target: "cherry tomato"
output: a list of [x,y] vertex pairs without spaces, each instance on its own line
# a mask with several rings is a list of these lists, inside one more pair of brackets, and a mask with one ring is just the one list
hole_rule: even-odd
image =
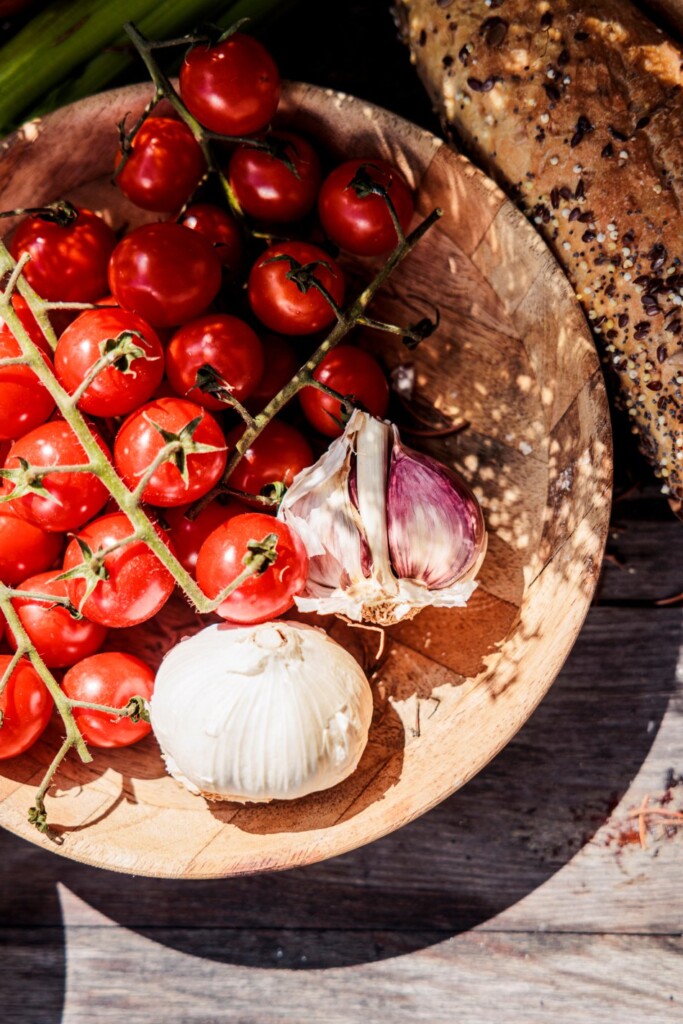
[[235,136],[252,134],[264,128],[276,112],[281,92],[280,76],[275,62],[263,45],[252,37],[238,32],[213,47],[202,45],[196,46],[187,53],[180,71],[180,95],[187,108],[203,126],[216,133]]
[[10,243],[11,254],[16,260],[27,251],[31,258],[23,271],[29,283],[42,298],[50,301],[93,302],[107,291],[107,264],[116,244],[114,232],[100,217],[86,209],[78,208],[78,216],[66,227],[39,217],[28,217],[20,223]]
[[[78,663],[65,674],[62,685],[63,692],[72,700],[101,704],[117,708],[125,707],[133,696],[141,696],[147,701],[153,694],[155,674],[141,659],[126,653],[108,651],[86,658]],[[120,717],[84,708],[75,708],[73,713],[80,731],[87,744],[96,748],[108,748],[125,747],[137,742],[150,733],[151,725],[143,721],[135,723],[128,717]]]
[[109,285],[116,300],[121,306],[137,313],[155,327],[173,326],[194,318],[204,311],[217,294],[221,283],[221,264],[211,245],[200,233],[170,222],[143,225],[133,230],[120,241],[112,254],[109,266]]
[[382,160],[369,159],[348,161],[338,167],[326,178],[321,187],[318,205],[320,220],[328,236],[345,251],[362,256],[382,255],[396,246],[398,238],[386,201],[375,193],[360,197],[351,184],[361,167],[371,181],[385,188],[394,205],[398,219],[404,232],[408,229],[414,208],[413,196],[404,178],[394,167]]
[[[248,298],[254,314],[271,330],[287,335],[304,335],[314,333],[329,325],[336,317],[333,308],[317,287],[307,282],[301,285],[307,289],[303,292],[292,276],[297,275],[303,280],[302,268],[309,268],[310,273],[327,291],[338,306],[342,305],[345,289],[344,274],[336,262],[323,250],[307,243],[293,241],[270,246],[255,263],[251,270],[248,281]],[[282,261],[278,257],[288,257]]]
[[166,367],[168,379],[177,394],[188,397],[205,408],[216,411],[226,410],[226,403],[196,387],[197,373],[204,364],[210,365],[229,386],[230,393],[242,403],[251,393],[262,376],[264,364],[261,344],[255,332],[243,321],[234,316],[219,314],[210,314],[186,324],[175,333],[166,354]]
[[[295,475],[314,461],[314,455],[306,439],[296,428],[278,420],[272,420],[248,449],[229,477],[229,485],[233,488],[253,494],[258,494],[267,485],[281,481],[290,486]],[[234,447],[245,429],[239,425],[227,434],[226,441],[230,448]]]
[[265,334],[260,337],[264,360],[264,370],[260,380],[246,404],[251,411],[260,412],[291,379],[295,375],[303,360],[297,356],[290,342],[283,338],[275,335]]
[[[93,516],[103,507],[109,496],[107,488],[94,474],[86,472],[59,472],[43,476],[41,482],[51,497],[33,493],[27,493],[12,500],[12,507],[16,514],[47,531],[66,532],[77,528]],[[73,466],[87,463],[87,456],[71,427],[64,420],[55,420],[43,424],[19,439],[11,448],[5,468],[20,468],[20,459],[26,460],[32,467]],[[104,442],[95,430],[91,429],[92,436],[109,459],[110,455]]]
[[210,533],[234,516],[245,512],[245,505],[237,500],[232,498],[223,503],[215,499],[205,507],[193,521],[185,517],[189,506],[174,507],[163,514],[169,528],[175,555],[186,570],[194,576],[199,549]]
[[233,216],[219,207],[200,203],[189,206],[180,220],[181,225],[202,235],[213,245],[215,252],[223,266],[232,274],[238,274],[242,263],[242,243],[240,230]]
[[47,531],[17,516],[9,504],[1,503],[0,508],[0,581],[9,586],[14,586],[30,576],[48,569],[53,565],[61,553],[64,539],[62,534]]
[[[50,718],[53,706],[52,698],[38,674],[27,658],[22,658],[15,667],[0,697],[0,710],[3,714],[2,726],[0,730],[0,760],[8,759],[19,755],[28,750],[43,732]],[[8,655],[0,655],[0,679],[8,667],[12,658]]]
[[[12,297],[12,306],[22,325],[31,339],[46,356],[52,358],[53,352],[39,325],[24,298],[16,291]],[[14,338],[11,330],[4,321],[0,318],[0,337],[10,336]],[[60,311],[50,311],[50,318]]]
[[[69,599],[91,621],[108,627],[119,628],[131,626],[146,621],[158,612],[168,599],[174,588],[174,578],[143,541],[135,541],[117,548],[105,557],[103,563],[108,577],[98,581],[92,593],[84,600],[87,584],[85,579],[76,577],[67,580]],[[78,538],[86,544],[94,554],[131,536],[135,530],[124,513],[115,513],[94,520],[78,532]],[[68,546],[64,558],[64,571],[69,570],[85,561],[78,541],[74,538]],[[159,536],[168,541],[162,530],[157,529]]]
[[[380,365],[370,354],[361,349],[340,345],[330,351],[314,372],[314,378],[343,395],[353,397],[360,406],[373,415],[381,418],[386,414],[389,400],[389,386]],[[308,387],[300,392],[300,403],[305,416],[314,428],[329,437],[338,437],[344,432],[338,424],[343,416],[340,402],[313,387]]]
[[97,361],[106,351],[107,342],[116,340],[122,333],[132,333],[131,344],[143,350],[147,358],[131,358],[124,355],[115,364],[102,369],[80,398],[77,404],[82,411],[104,417],[124,415],[132,411],[151,397],[162,380],[164,368],[163,350],[157,334],[143,319],[130,311],[117,309],[97,309],[83,312],[65,331],[60,338],[55,353],[55,369],[58,380],[69,394],[73,394]]
[[[70,666],[81,659],[95,653],[103,643],[107,632],[105,628],[84,618],[76,619],[65,607],[29,599],[14,598],[12,602],[33,645],[48,667],[59,668]],[[32,576],[19,585],[17,589],[67,598],[68,594],[67,580],[57,580],[58,572],[54,571]],[[8,626],[8,640],[12,649],[16,650],[16,639]]]
[[[0,366],[0,439],[11,440],[19,438],[48,419],[55,406],[54,400],[31,368],[25,365]],[[0,360],[7,358],[15,358],[21,356],[21,348],[7,327],[0,328]],[[52,370],[52,363],[41,351],[41,355],[47,367]]]
[[[204,156],[190,129],[184,122],[165,117],[148,117],[133,138],[131,153],[116,179],[118,186],[125,196],[140,208],[158,212],[179,210],[198,186],[206,168]],[[120,164],[122,157],[119,152],[116,161],[116,168]]]
[[164,462],[155,470],[143,491],[142,500],[155,505],[165,507],[189,503],[206,494],[220,479],[226,464],[226,443],[221,429],[211,414],[197,404],[177,398],[160,398],[140,408],[124,422],[116,438],[114,449],[115,467],[132,490],[167,442],[158,428],[177,436],[195,420],[199,420],[192,434],[192,440],[198,444],[209,445],[218,450],[186,455],[187,483],[183,478],[181,471],[170,459]]
[[277,541],[275,561],[259,574],[248,577],[216,610],[220,616],[234,622],[249,624],[263,622],[282,614],[292,606],[294,596],[301,592],[306,583],[308,572],[308,558],[303,544],[298,535],[285,524],[269,516],[257,513],[248,513],[235,517],[215,530],[201,546],[197,563],[197,581],[208,597],[214,598],[245,569],[243,560],[248,551],[247,545],[251,541],[262,541],[270,534],[276,534]]
[[248,214],[258,219],[278,223],[295,221],[305,216],[314,206],[320,185],[320,163],[314,148],[302,137],[289,132],[280,131],[268,134],[267,140],[273,148],[271,152],[245,144],[235,150],[229,163],[229,180],[234,193],[242,209]]

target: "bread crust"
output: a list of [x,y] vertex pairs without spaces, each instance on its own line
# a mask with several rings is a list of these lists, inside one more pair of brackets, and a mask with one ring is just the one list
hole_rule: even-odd
[[436,0],[399,0],[395,10],[416,67],[451,136],[498,180],[536,226],[567,273],[586,312],[604,361],[617,375],[622,399],[642,448],[663,481],[663,491],[683,498],[683,90],[683,56],[667,36],[624,0]]

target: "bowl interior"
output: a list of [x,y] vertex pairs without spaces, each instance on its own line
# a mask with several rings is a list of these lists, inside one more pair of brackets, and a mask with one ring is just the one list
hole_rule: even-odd
[[[368,746],[355,774],[335,788],[300,800],[262,805],[206,804],[166,776],[154,737],[130,749],[95,753],[93,764],[83,765],[72,755],[60,770],[48,797],[50,819],[63,834],[62,854],[97,866],[155,876],[208,877],[294,866],[337,854],[383,835],[416,817],[467,781],[515,734],[554,680],[580,628],[595,588],[609,515],[611,458],[608,410],[598,360],[587,328],[566,280],[539,238],[493,183],[434,136],[361,100],[295,83],[286,88],[280,120],[316,140],[334,157],[381,156],[397,164],[418,192],[418,216],[442,206],[444,218],[399,269],[374,307],[375,314],[410,324],[438,305],[442,321],[436,334],[412,353],[388,335],[369,341],[391,370],[409,366],[415,378],[415,399],[426,421],[423,434],[405,433],[405,442],[431,453],[466,476],[483,505],[490,542],[477,589],[466,609],[431,609],[388,630],[381,653],[378,633],[329,619],[322,624],[360,660],[373,681],[375,712]],[[94,97],[29,125],[5,142],[0,169],[0,203],[3,210],[65,197],[101,211],[116,228],[142,218],[110,182],[118,122],[127,111],[135,118],[148,100],[150,86],[135,86]],[[25,820],[33,793],[60,740],[59,722],[54,722],[31,752],[0,765],[0,824],[35,842],[49,844]],[[171,645],[203,624],[182,599],[174,599],[154,622],[126,631],[125,646],[156,664]],[[439,427],[463,421],[468,428],[449,435]]]

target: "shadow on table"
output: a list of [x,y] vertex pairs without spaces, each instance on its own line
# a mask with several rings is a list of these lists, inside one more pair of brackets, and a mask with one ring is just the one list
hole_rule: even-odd
[[127,877],[125,886],[112,884],[113,875],[60,859],[4,833],[0,837],[0,855],[3,863],[0,917],[4,929],[22,926],[3,952],[3,970],[14,976],[32,969],[26,942],[50,944],[51,972],[41,979],[43,1007],[46,985],[53,987],[54,1023],[59,1020],[63,979],[63,934],[54,883],[61,881],[87,903],[123,927],[194,956],[257,967],[324,968],[373,961],[426,947],[491,919],[539,887],[570,860],[604,822],[645,760],[673,688],[680,635],[679,614],[594,608],[565,669],[543,703],[509,746],[464,789],[411,825],[371,845],[331,861],[284,873],[213,881],[179,882]]

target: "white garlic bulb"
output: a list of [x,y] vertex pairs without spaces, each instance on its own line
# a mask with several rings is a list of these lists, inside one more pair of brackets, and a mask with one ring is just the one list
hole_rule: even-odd
[[174,647],[165,657],[158,672],[150,708],[152,726],[170,774],[193,791],[211,800],[254,802],[296,798],[334,786],[353,772],[366,745],[373,707],[370,685],[354,658],[320,629],[295,622],[276,621],[252,626],[238,626],[225,623],[212,625]]
[[314,465],[299,472],[284,497],[277,515],[301,537],[309,556],[309,574],[305,589],[294,601],[301,611],[340,614],[354,620],[389,625],[414,615],[424,606],[463,607],[476,587],[475,577],[486,554],[487,540],[481,507],[465,481],[437,460],[403,446],[395,426],[356,409],[350,419],[342,436],[336,440]]

